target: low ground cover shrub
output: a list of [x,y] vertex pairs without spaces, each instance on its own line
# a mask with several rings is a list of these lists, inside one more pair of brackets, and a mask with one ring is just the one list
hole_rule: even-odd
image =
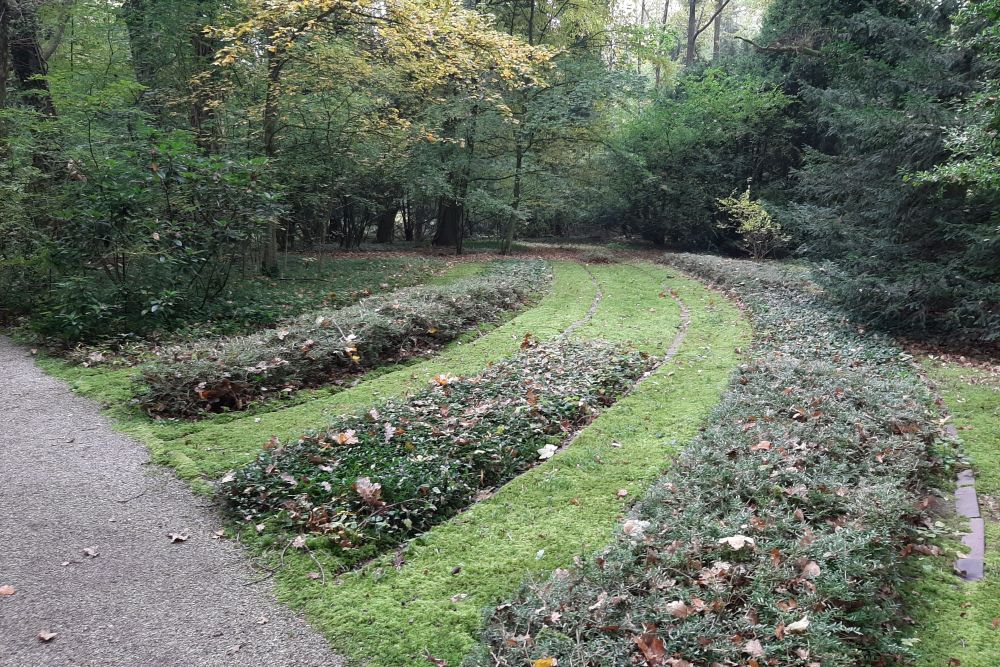
[[255,461],[223,479],[220,489],[230,506],[244,520],[254,525],[263,523],[278,532],[311,533],[320,537],[311,544],[336,552],[344,563],[357,562],[423,531],[459,512],[484,494],[553,455],[561,443],[629,389],[653,364],[646,355],[631,349],[600,342],[554,342],[535,346],[526,339],[524,351],[466,380],[440,374],[429,388],[404,401],[388,401],[365,412],[339,418],[324,430],[289,443],[271,442]]
[[138,403],[153,415],[196,416],[207,411],[240,410],[252,402],[289,393],[303,387],[320,386],[371,367],[434,348],[456,337],[472,324],[496,319],[500,314],[523,305],[550,277],[543,262],[504,262],[495,264],[489,272],[444,285],[417,286],[367,298],[354,305],[336,310],[323,310],[303,315],[281,327],[255,334],[169,349],[161,359],[143,368]]
[[596,247],[580,253],[580,259],[584,262],[590,264],[611,264],[617,262],[615,255],[606,248]]
[[920,479],[937,464],[933,400],[903,354],[883,339],[860,333],[838,312],[814,295],[778,284],[769,269],[758,279],[754,263],[684,255],[669,257],[670,263],[732,288],[750,308],[758,341],[705,431],[689,444],[676,464],[635,507],[609,547],[542,581],[526,583],[514,600],[492,611],[481,648],[468,659],[467,665],[757,665],[885,665],[907,651],[898,626],[902,618],[899,592],[903,555],[912,551]]

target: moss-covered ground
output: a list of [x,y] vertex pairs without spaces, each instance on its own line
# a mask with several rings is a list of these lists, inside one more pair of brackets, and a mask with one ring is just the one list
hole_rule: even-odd
[[[977,582],[964,582],[950,570],[955,554],[953,548],[941,559],[926,559],[914,588],[916,631],[914,648],[920,656],[918,663],[921,667],[995,667],[1000,664],[1000,512],[1000,375],[980,367],[941,359],[926,359],[924,365],[927,373],[936,384],[961,438],[964,451],[975,471],[977,491],[986,527],[986,554],[985,577]],[[963,531],[968,529],[956,520],[957,527]],[[956,541],[951,547],[960,548]]]
[[[691,310],[691,325],[680,351],[629,394],[601,415],[556,457],[523,475],[462,514],[417,538],[399,553],[389,555],[326,584],[308,577],[318,566],[302,552],[288,553],[276,576],[280,598],[305,611],[308,619],[328,635],[335,647],[363,665],[422,665],[426,654],[456,665],[475,643],[484,607],[511,594],[526,575],[569,564],[575,555],[589,553],[608,540],[624,509],[667,467],[678,444],[692,437],[719,397],[738,358],[737,349],[749,339],[748,326],[734,306],[698,284],[662,267],[617,265],[591,267],[605,295],[592,320],[572,334],[578,337],[628,341],[653,354],[665,353],[680,325],[679,308],[664,292],[672,288]],[[451,370],[436,358],[430,362],[439,370]]]

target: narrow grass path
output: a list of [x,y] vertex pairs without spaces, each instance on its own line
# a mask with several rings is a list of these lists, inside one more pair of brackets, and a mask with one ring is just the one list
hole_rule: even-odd
[[[985,576],[978,582],[964,582],[950,570],[954,552],[936,560],[938,568],[926,563],[922,577],[915,587],[917,636],[915,648],[921,658],[916,663],[921,667],[938,667],[944,665],[960,665],[964,667],[996,667],[1000,662],[1000,373],[941,359],[925,359],[924,366],[929,376],[936,383],[961,438],[964,450],[975,470],[977,490],[986,531]],[[967,523],[956,519],[956,528],[963,532],[968,530]],[[949,546],[965,551],[957,542]]]
[[[425,664],[427,654],[455,666],[476,643],[484,608],[512,594],[526,575],[551,571],[605,544],[629,503],[662,473],[679,445],[692,437],[721,394],[739,357],[737,348],[749,340],[749,327],[735,307],[697,282],[679,276],[673,270],[651,264],[639,266],[616,265],[590,267],[604,296],[590,320],[570,333],[573,338],[599,338],[630,343],[657,357],[675,353],[632,392],[606,411],[557,456],[500,488],[496,494],[409,543],[406,548],[325,584],[308,577],[317,564],[302,552],[288,553],[276,576],[279,597],[297,608],[341,650],[361,664],[386,667]],[[683,345],[674,345],[683,320],[679,306],[668,294],[671,289],[687,307],[691,322]],[[448,368],[435,359],[435,371]]]

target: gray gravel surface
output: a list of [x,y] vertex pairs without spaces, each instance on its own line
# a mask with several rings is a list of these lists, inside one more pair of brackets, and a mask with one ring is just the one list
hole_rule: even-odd
[[[292,612],[275,601],[268,582],[246,585],[259,577],[238,545],[212,536],[222,525],[220,516],[167,471],[151,464],[144,446],[112,429],[93,402],[72,394],[64,384],[44,374],[32,362],[28,352],[0,336],[0,586],[13,586],[14,595],[0,595],[0,665],[6,667],[85,666],[224,666],[314,667],[342,665],[323,639]],[[188,533],[187,542],[171,543],[167,533]],[[38,640],[40,630],[57,634],[49,642]]]

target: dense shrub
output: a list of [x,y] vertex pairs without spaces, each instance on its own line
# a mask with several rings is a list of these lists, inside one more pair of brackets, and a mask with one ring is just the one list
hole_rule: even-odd
[[291,321],[285,327],[267,330],[256,334],[171,349],[160,360],[146,367],[141,375],[145,386],[137,398],[145,410],[157,415],[193,416],[205,411],[240,410],[252,402],[311,386],[317,386],[387,361],[432,348],[454,338],[473,323],[494,320],[501,312],[516,308],[543,284],[548,274],[542,262],[498,263],[489,273],[460,280],[446,286],[419,286],[365,299],[355,305],[337,310],[317,311]]
[[223,480],[222,492],[233,509],[252,524],[269,520],[275,528],[321,534],[330,538],[324,543],[350,561],[417,534],[468,506],[483,492],[500,485],[553,454],[562,441],[626,391],[652,365],[644,354],[603,343],[573,343],[562,341],[534,347],[526,340],[524,351],[470,379],[437,376],[430,388],[403,402],[391,400],[365,413],[339,418],[323,431],[290,443],[271,442],[256,461]]
[[584,262],[590,264],[610,264],[616,262],[615,255],[610,251],[604,248],[598,247],[584,251],[580,255],[580,259]]
[[780,225],[767,210],[761,201],[752,199],[749,187],[738,197],[735,192],[728,197],[719,199],[717,203],[721,211],[725,212],[732,220],[722,227],[733,228],[739,235],[740,240],[739,244],[753,259],[760,260],[767,258],[790,240],[783,232]]
[[784,115],[794,99],[776,88],[774,84],[755,74],[731,74],[715,68],[701,73],[682,76],[675,89],[664,93],[644,109],[613,138],[617,148],[605,158],[610,195],[598,217],[612,226],[637,235],[656,244],[685,249],[707,249],[731,246],[739,237],[717,225],[716,201],[752,179],[755,184],[782,171],[789,138]]
[[706,430],[690,444],[668,474],[639,502],[609,548],[544,581],[526,584],[512,603],[499,606],[490,618],[481,652],[469,658],[469,665],[767,665],[882,665],[906,650],[898,642],[900,565],[912,532],[907,522],[916,516],[914,490],[930,459],[935,433],[931,398],[899,351],[880,338],[857,333],[836,310],[806,292],[778,285],[776,271],[757,278],[755,263],[675,255],[669,262],[733,288],[751,308],[758,341]]
[[28,183],[41,174],[27,166],[17,170],[18,162],[33,159],[16,152],[10,164],[0,168],[0,200],[0,309],[29,315],[32,328],[49,341],[63,345],[174,329],[201,318],[225,300],[232,278],[253,267],[252,247],[259,239],[268,220],[282,214],[281,197],[267,171],[265,160],[228,158],[198,149],[191,132],[143,130],[128,145],[109,147],[111,155],[78,159],[60,158],[59,175],[40,172],[59,186],[44,197],[32,195]]

